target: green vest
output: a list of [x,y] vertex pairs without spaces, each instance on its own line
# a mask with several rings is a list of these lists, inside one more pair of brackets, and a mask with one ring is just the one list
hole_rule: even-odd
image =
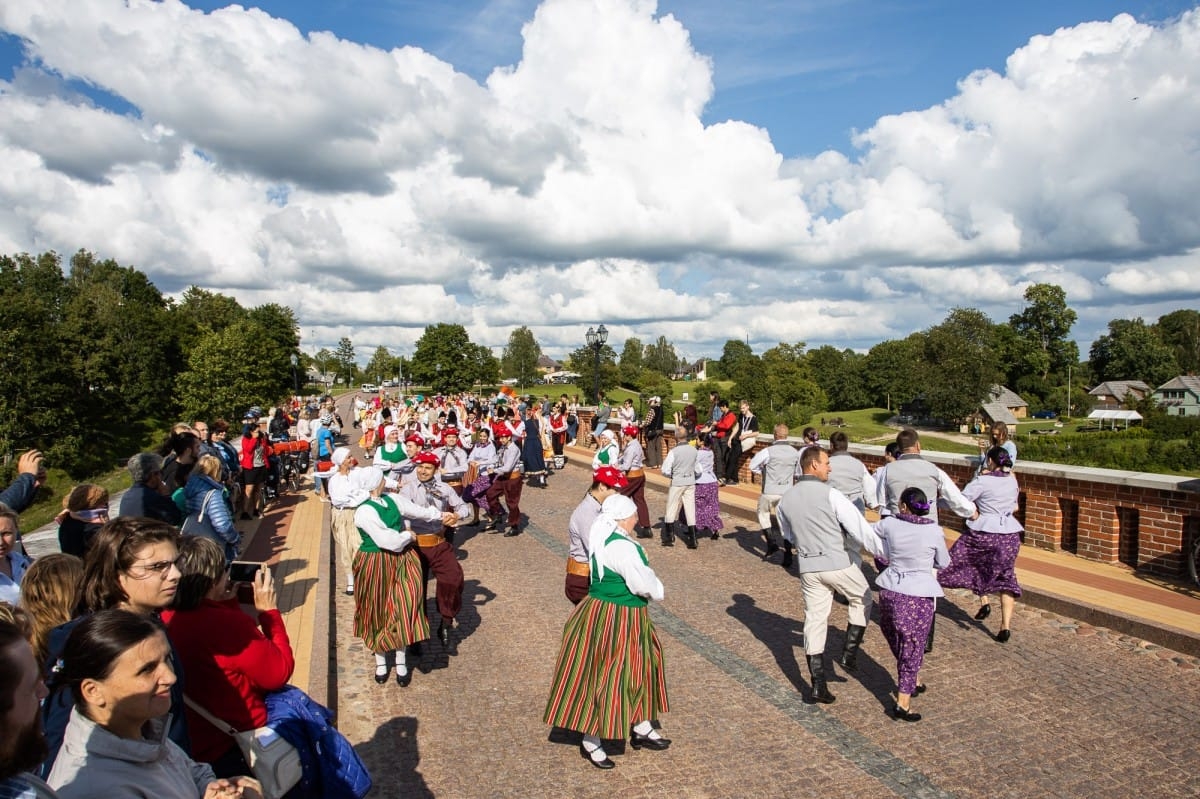
[[394,452],[389,453],[383,445],[379,448],[378,453],[382,459],[390,463],[395,464],[401,463],[408,459],[404,444],[399,444]]
[[[377,498],[369,498],[366,502],[372,505],[376,510],[383,524],[392,529],[399,530],[403,528],[403,517],[398,507],[390,496],[384,495]],[[360,528],[357,528],[361,539],[359,550],[363,552],[369,552],[374,553],[382,551],[370,536]]]
[[[629,607],[644,607],[648,605],[649,600],[630,592],[623,577],[611,569],[605,569],[603,577],[597,580],[598,566],[593,553],[591,560],[591,580],[588,595],[595,599]],[[605,547],[617,540],[627,541],[635,546],[643,563],[649,565],[643,547],[617,532],[613,532],[605,541]]]

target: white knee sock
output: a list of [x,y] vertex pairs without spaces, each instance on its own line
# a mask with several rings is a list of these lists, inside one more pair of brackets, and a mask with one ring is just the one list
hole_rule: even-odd
[[653,726],[650,720],[644,720],[633,727],[633,732],[638,736],[646,738],[657,739],[661,737],[657,730]]
[[408,671],[406,663],[406,653],[404,649],[400,649],[395,652],[395,663],[397,674],[401,675],[405,675]]
[[387,653],[375,653],[376,667],[376,673],[381,675],[387,673],[388,667],[388,662]]

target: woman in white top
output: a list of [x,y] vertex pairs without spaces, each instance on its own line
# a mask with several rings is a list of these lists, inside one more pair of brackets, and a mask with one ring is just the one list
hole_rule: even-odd
[[925,686],[917,680],[934,614],[936,598],[944,595],[931,569],[945,567],[950,561],[941,527],[929,516],[931,505],[921,488],[909,487],[901,493],[899,514],[882,518],[873,528],[874,538],[865,542],[882,570],[875,582],[879,590],[880,628],[897,660],[898,680],[897,701],[893,710],[893,719],[915,722],[921,720],[921,715],[910,710],[911,696],[924,692]]

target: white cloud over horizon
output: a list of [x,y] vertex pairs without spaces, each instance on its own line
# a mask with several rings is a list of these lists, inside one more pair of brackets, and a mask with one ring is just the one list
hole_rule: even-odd
[[[296,308],[306,348],[329,346],[347,334],[365,350],[381,344],[408,351],[427,323],[460,322],[480,344],[502,347],[512,327],[529,325],[546,351],[559,356],[582,345],[582,330],[603,320],[615,340],[667,336],[683,354],[718,355],[725,339],[746,337],[759,349],[781,341],[860,348],[937,324],[953,306],[978,307],[999,322],[1020,309],[1026,285],[1058,282],[1084,311],[1074,333],[1084,347],[1114,318],[1199,306],[1200,224],[1194,201],[1200,182],[1200,9],[1158,26],[1124,15],[1036,37],[1010,55],[1004,72],[973,72],[939,105],[881,118],[854,138],[855,153],[786,159],[773,147],[769,131],[737,120],[701,122],[714,94],[713,61],[693,46],[684,20],[658,13],[654,0],[545,0],[522,30],[524,49],[519,63],[495,69],[482,84],[415,46],[384,50],[321,33],[304,34],[288,21],[234,6],[206,14],[174,0],[10,0],[0,7],[0,29],[20,38],[29,61],[0,87],[0,252],[86,249],[142,269],[168,293],[196,283],[251,304],[273,300]],[[118,99],[117,110],[89,98],[82,86]]]

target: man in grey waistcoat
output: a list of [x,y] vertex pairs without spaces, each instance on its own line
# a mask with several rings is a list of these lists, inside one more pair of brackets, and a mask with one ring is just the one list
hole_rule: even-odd
[[[960,517],[969,519],[977,515],[977,510],[973,502],[966,498],[947,474],[934,464],[922,458],[919,436],[916,430],[905,428],[898,434],[896,439],[900,452],[896,460],[887,465],[879,493],[881,512],[896,514],[899,510],[900,494],[910,486],[920,488],[931,503],[937,502],[936,507],[946,507]],[[935,614],[930,626],[925,651],[932,652],[936,619],[936,602],[935,598]]]
[[694,439],[688,439],[670,450],[662,464],[661,473],[671,479],[668,491],[661,542],[663,546],[673,546],[674,538],[673,526],[679,514],[681,506],[686,515],[688,524],[684,539],[689,550],[697,548],[695,521],[696,520],[695,497],[696,470],[698,453],[694,445]]
[[[863,463],[848,451],[849,439],[845,432],[838,430],[829,436],[830,473],[828,484],[842,493],[863,513],[867,507],[878,509],[877,489],[874,479]],[[861,549],[852,539],[846,538],[847,553],[856,565],[861,565],[862,561]]]
[[781,543],[785,550],[781,565],[788,569],[793,563],[792,547],[773,532],[771,516],[783,495],[792,487],[799,473],[800,452],[786,441],[789,431],[787,425],[781,423],[774,427],[772,444],[756,453],[750,461],[748,468],[751,473],[762,474],[762,491],[757,504],[757,518],[766,542],[765,560],[781,549]]
[[836,699],[828,690],[824,665],[824,653],[829,615],[835,590],[847,597],[849,621],[840,662],[849,672],[857,669],[857,653],[865,632],[871,605],[870,589],[862,570],[852,562],[846,552],[844,537],[849,534],[860,546],[873,535],[871,529],[858,509],[841,493],[827,484],[830,468],[828,453],[818,446],[805,448],[800,460],[802,476],[780,501],[777,510],[783,537],[795,546],[795,554],[805,607],[804,634],[805,653],[812,681],[811,702],[832,703]]

